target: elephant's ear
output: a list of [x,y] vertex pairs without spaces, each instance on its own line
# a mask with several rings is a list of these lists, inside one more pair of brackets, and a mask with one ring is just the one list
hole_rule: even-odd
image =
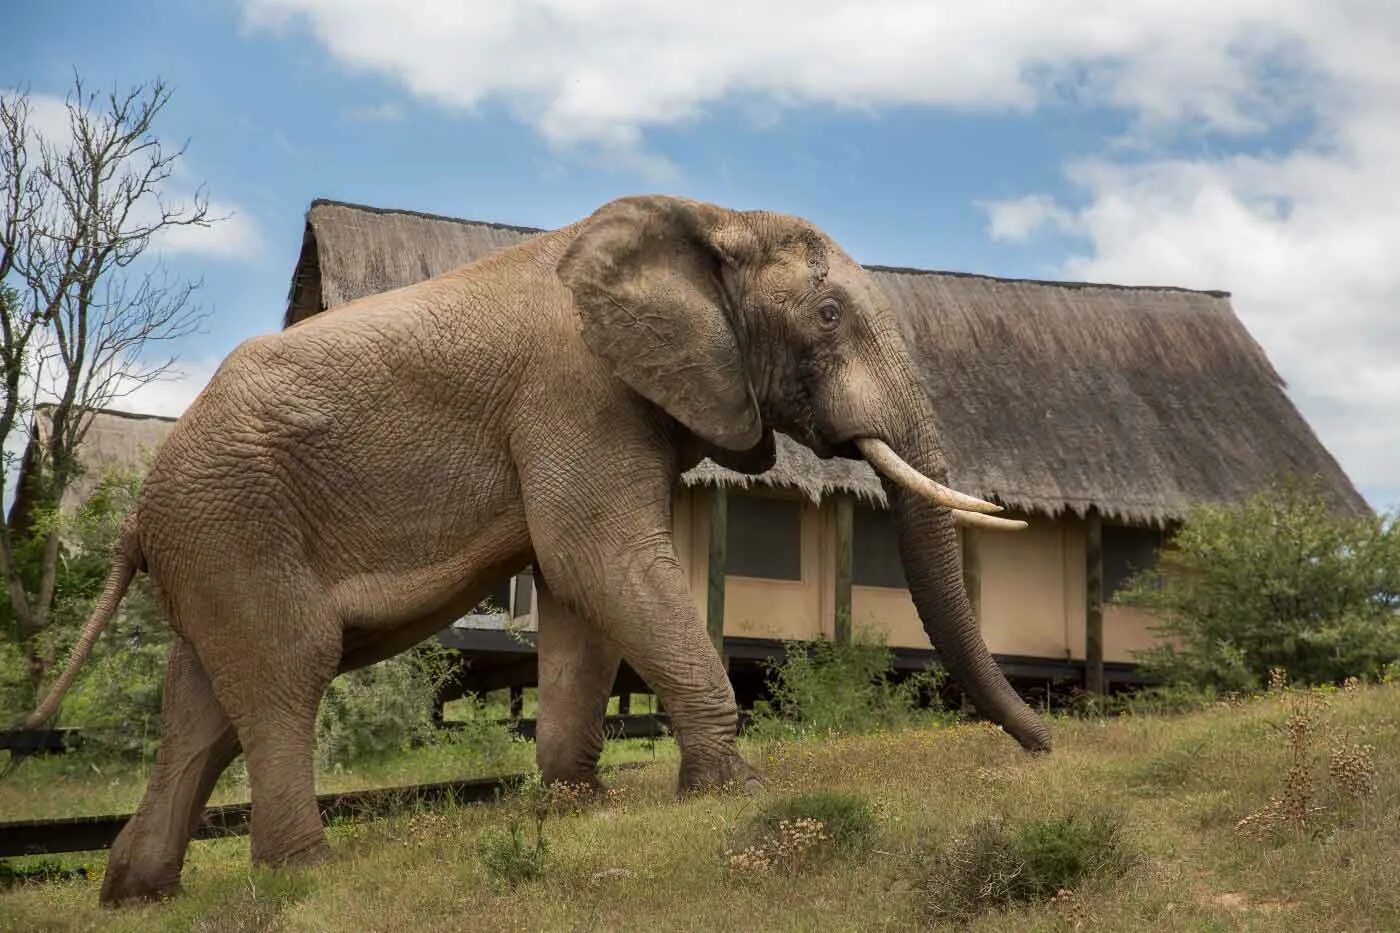
[[609,202],[584,222],[557,267],[562,282],[571,290],[582,321],[583,338],[591,350],[607,361],[614,373],[638,393],[658,405],[700,437],[722,448],[747,451],[761,440],[762,426],[757,403],[746,373],[743,352],[730,321],[723,274],[751,260],[757,246],[753,236],[732,212],[692,201],[658,197],[632,197]]

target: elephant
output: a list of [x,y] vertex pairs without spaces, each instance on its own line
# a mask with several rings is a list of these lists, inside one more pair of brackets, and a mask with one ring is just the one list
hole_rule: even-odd
[[48,718],[137,572],[147,573],[174,633],[163,697],[163,737],[143,800],[111,850],[100,898],[107,905],[177,891],[188,842],[217,777],[242,749],[252,793],[251,856],[257,864],[313,863],[329,852],[313,789],[316,706],[332,677],[403,651],[459,617],[506,577],[534,563],[545,600],[563,610],[541,613],[538,765],[545,781],[595,782],[606,702],[622,657],[647,681],[670,715],[680,749],[679,793],[762,780],[737,750],[735,696],[677,559],[670,514],[677,477],[706,456],[734,469],[760,474],[775,461],[773,431],[784,432],[822,457],[865,458],[880,475],[898,522],[901,554],[913,599],[927,633],[975,706],[1030,751],[1050,749],[1049,729],[1011,688],[983,642],[961,580],[955,523],[1012,528],[996,505],[950,490],[932,410],[892,311],[870,275],[813,224],[793,216],[649,194],[611,200],[585,219],[408,287],[366,297],[235,347],[160,446],[114,552],[113,569],[65,669],[30,721]]

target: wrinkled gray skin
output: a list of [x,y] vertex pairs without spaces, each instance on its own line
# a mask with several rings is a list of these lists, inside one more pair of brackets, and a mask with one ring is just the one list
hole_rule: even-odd
[[[321,693],[336,674],[392,655],[428,636],[483,598],[496,582],[533,561],[544,579],[538,760],[546,780],[593,781],[602,739],[600,718],[621,656],[647,680],[672,716],[681,750],[682,792],[755,777],[736,749],[736,705],[730,684],[694,606],[671,536],[671,505],[678,474],[707,454],[739,469],[760,472],[773,462],[772,430],[787,432],[823,456],[856,456],[854,438],[881,438],[927,476],[947,481],[931,410],[890,310],[871,278],[825,235],[801,219],[656,196],[612,201],[586,220],[417,285],[364,299],[236,348],[161,447],[144,486],[109,593],[116,600],[135,567],[150,573],[177,633],[164,697],[164,740],[141,807],[114,845],[101,897],[108,904],[176,889],[187,841],[218,775],[241,747],[252,787],[252,857],[263,864],[305,863],[327,852],[313,789],[314,720]],[[963,588],[951,515],[887,483],[912,594],[926,629],[979,709],[1031,750],[1049,748],[1047,728],[1011,691],[982,642]]]

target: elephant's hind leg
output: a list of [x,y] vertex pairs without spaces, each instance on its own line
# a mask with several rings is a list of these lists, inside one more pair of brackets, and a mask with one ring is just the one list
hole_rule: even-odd
[[622,656],[597,628],[579,618],[554,599],[542,577],[536,577],[538,616],[539,711],[536,740],[538,764],[545,782],[560,781],[598,786],[596,770],[604,742],[603,720]]
[[189,645],[177,635],[169,656],[162,706],[163,735],[157,759],[140,806],[116,839],[109,857],[101,891],[101,902],[110,906],[124,901],[153,899],[177,890],[187,846],[216,780],[238,752],[238,743],[232,724],[215,697],[208,677]]
[[315,795],[314,766],[316,712],[325,689],[339,668],[342,644],[340,623],[315,587],[287,587],[259,594],[258,599],[238,606],[221,608],[216,617],[219,627],[207,626],[199,650],[213,672],[215,691],[235,726],[245,757],[251,796],[251,850],[253,862],[273,866],[313,863],[326,856],[328,849]]

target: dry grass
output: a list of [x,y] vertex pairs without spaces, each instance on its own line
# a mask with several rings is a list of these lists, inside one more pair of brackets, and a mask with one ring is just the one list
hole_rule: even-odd
[[[1056,753],[1030,758],[994,728],[976,725],[773,744],[749,750],[770,776],[770,789],[761,797],[711,796],[675,803],[673,760],[619,776],[620,792],[597,804],[568,810],[547,820],[548,864],[542,878],[508,887],[493,883],[479,855],[479,841],[505,824],[505,807],[469,806],[332,829],[333,861],[315,870],[275,874],[248,870],[246,839],[194,844],[185,873],[187,895],[162,905],[111,913],[96,908],[97,879],[0,891],[0,926],[8,929],[577,930],[686,929],[842,930],[919,929],[930,923],[927,865],[932,854],[989,818],[1013,828],[1098,808],[1113,811],[1133,861],[1119,877],[1095,876],[1051,899],[979,914],[972,929],[1357,930],[1400,928],[1400,686],[1339,691],[1311,709],[1307,736],[1311,790],[1304,825],[1255,837],[1236,831],[1239,821],[1287,794],[1299,754],[1290,723],[1303,699],[1291,691],[1182,716],[1055,722]],[[735,872],[730,860],[736,833],[769,798],[828,790],[862,795],[870,803],[876,824],[869,843],[837,858],[807,861],[798,871]]]

